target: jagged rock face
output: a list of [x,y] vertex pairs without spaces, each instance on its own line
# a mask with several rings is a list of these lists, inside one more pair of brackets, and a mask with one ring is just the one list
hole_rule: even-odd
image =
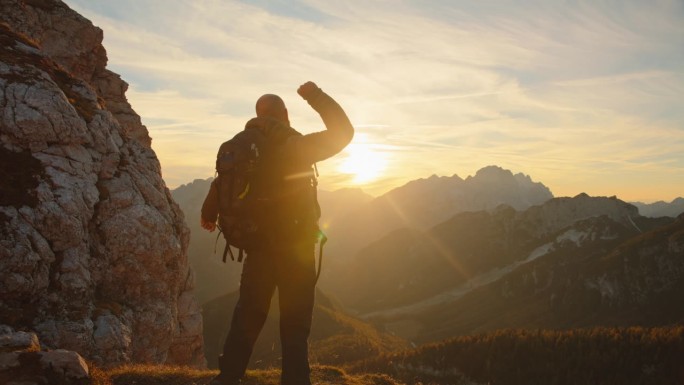
[[40,43],[41,51],[68,71],[70,75],[87,83],[97,92],[97,96],[106,103],[106,108],[116,119],[128,136],[137,140],[145,146],[150,147],[151,141],[146,128],[142,125],[140,117],[134,112],[124,96],[129,84],[121,80],[120,76],[104,68],[107,61],[105,49],[102,45],[103,32],[83,17],[58,0],[3,0],[0,4],[1,21],[10,25],[13,30],[29,37],[33,40]]
[[19,330],[36,331],[45,347],[74,350],[99,364],[110,365],[132,361],[204,365],[200,309],[193,296],[193,275],[187,263],[188,230],[182,214],[165,185],[145,127],[125,99],[126,84],[105,68],[106,58],[101,42],[103,32],[59,1],[0,1],[0,49],[0,177],[3,181],[0,192],[0,321]]

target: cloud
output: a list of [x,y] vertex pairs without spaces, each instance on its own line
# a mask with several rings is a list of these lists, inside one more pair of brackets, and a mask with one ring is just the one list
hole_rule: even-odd
[[[682,170],[684,115],[679,101],[684,90],[684,5],[678,0],[643,3],[638,1],[579,2],[533,1],[480,2],[462,1],[388,2],[303,0],[294,2],[150,1],[100,1],[70,0],[66,1],[104,30],[110,67],[131,84],[128,97],[150,131],[170,187],[213,174],[214,147],[243,125],[252,114],[254,99],[266,92],[281,94],[287,103],[293,125],[305,133],[324,128],[317,115],[294,93],[299,83],[313,79],[341,103],[359,131],[369,139],[383,144],[388,160],[388,177],[366,186],[377,193],[409,180],[434,174],[472,174],[485,165],[494,164],[531,174],[563,193],[583,191],[585,182],[604,194],[624,185],[613,179],[627,180],[646,171],[666,178]],[[341,156],[319,165],[326,173],[321,182],[336,188],[350,182],[346,176],[337,174]],[[194,144],[187,157],[175,155],[190,139]]]

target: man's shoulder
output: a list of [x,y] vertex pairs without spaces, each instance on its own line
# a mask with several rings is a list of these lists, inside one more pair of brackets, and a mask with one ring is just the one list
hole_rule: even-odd
[[300,132],[289,126],[273,119],[265,118],[252,118],[247,123],[244,129],[238,132],[232,137],[221,144],[218,151],[218,155],[243,150],[252,151],[255,147],[261,151],[270,151],[271,148],[279,148],[283,145],[287,148],[294,147],[289,144],[304,136]]
[[252,130],[246,130],[246,129],[238,132],[232,137],[221,144],[219,148],[219,154],[235,149],[237,147],[249,147],[249,143],[254,142],[256,138],[260,135]]

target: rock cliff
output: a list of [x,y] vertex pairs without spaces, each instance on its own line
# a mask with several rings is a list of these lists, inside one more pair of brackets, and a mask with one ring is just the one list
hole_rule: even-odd
[[193,294],[193,274],[187,263],[188,230],[182,213],[162,181],[160,166],[146,129],[125,98],[127,84],[105,67],[107,59],[102,43],[103,32],[58,0],[4,0],[0,1],[0,191],[0,324],[37,333],[44,348],[73,350],[98,364],[109,365],[127,362],[144,362],[204,365],[201,312]]

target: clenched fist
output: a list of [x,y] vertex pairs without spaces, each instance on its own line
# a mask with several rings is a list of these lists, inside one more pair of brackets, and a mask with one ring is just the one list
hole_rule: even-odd
[[297,91],[299,95],[303,98],[308,100],[311,97],[317,94],[320,90],[320,89],[314,82],[308,81],[300,86]]

